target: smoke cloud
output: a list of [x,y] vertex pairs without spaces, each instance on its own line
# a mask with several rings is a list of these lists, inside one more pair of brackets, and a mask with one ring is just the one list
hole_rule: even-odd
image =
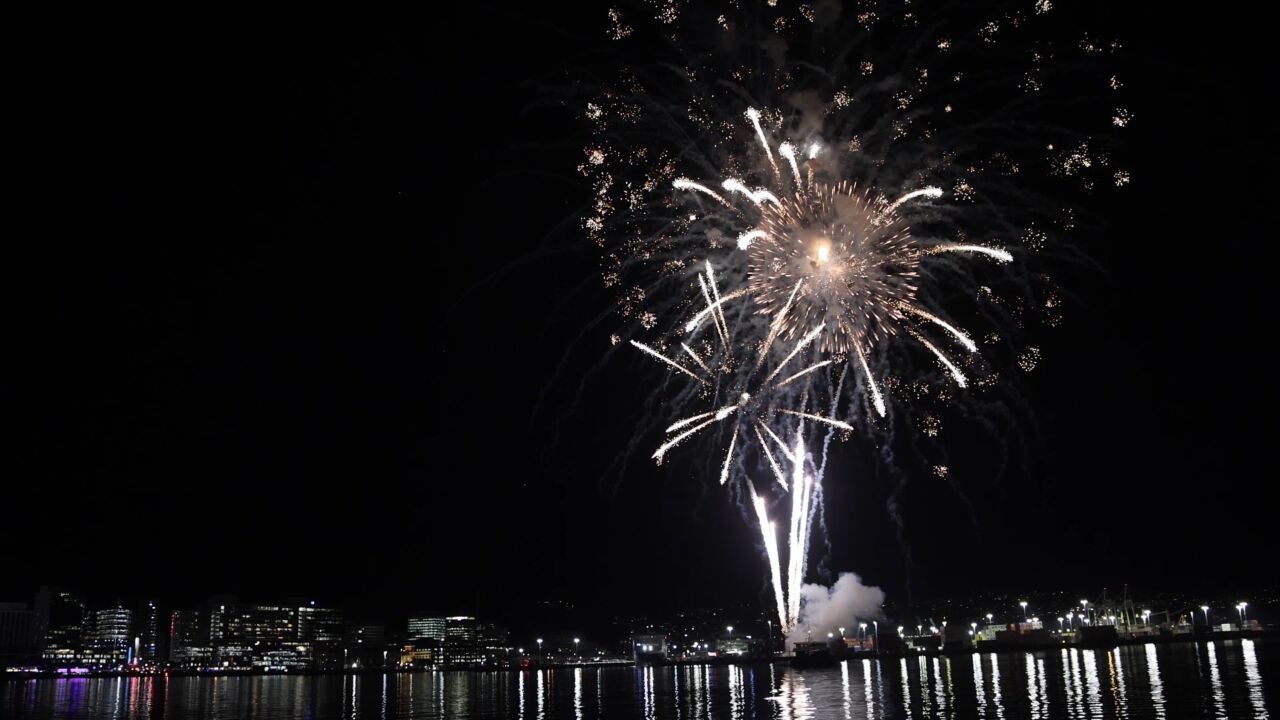
[[801,591],[801,609],[798,623],[786,639],[791,643],[825,639],[827,634],[843,626],[848,634],[856,629],[857,623],[883,619],[882,606],[885,596],[881,589],[864,585],[855,573],[842,573],[831,587],[815,584],[805,584]]

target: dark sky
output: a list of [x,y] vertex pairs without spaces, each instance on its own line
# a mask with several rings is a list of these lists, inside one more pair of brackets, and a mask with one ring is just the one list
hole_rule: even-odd
[[[184,604],[221,591],[252,597],[309,595],[372,612],[420,609],[504,611],[529,599],[559,598],[595,609],[639,611],[756,601],[764,584],[751,530],[688,463],[635,463],[621,480],[604,474],[634,429],[642,362],[598,363],[614,321],[589,326],[610,301],[598,282],[596,254],[572,222],[587,190],[574,174],[579,134],[549,94],[600,40],[603,14],[465,4],[436,18],[246,30],[244,23],[191,18],[161,36],[140,18],[83,19],[73,28],[46,21],[19,42],[18,81],[7,104],[21,127],[12,132],[4,278],[6,343],[0,366],[4,472],[0,600],[24,599],[41,583],[67,584],[103,600],[157,595]],[[1259,556],[1274,548],[1267,471],[1276,397],[1270,358],[1272,243],[1262,80],[1238,17],[1112,17],[1135,59],[1129,156],[1134,182],[1091,252],[1105,270],[1077,278],[1065,328],[1044,342],[1044,360],[1026,388],[1041,425],[1034,465],[999,478],[963,477],[973,521],[956,495],[929,477],[914,478],[904,500],[909,567],[884,510],[888,480],[856,452],[844,452],[828,486],[833,570],[856,570],[897,598],[962,595],[981,588],[1254,588],[1275,579]]]

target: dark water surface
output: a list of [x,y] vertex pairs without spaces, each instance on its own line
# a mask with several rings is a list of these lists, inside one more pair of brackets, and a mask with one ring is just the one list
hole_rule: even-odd
[[278,718],[683,718],[1113,718],[1268,718],[1280,692],[1280,644],[1270,640],[1237,640],[1198,644],[1128,646],[1110,650],[1070,650],[943,657],[849,661],[832,668],[795,670],[783,664],[744,666],[621,667],[485,673],[455,672],[377,675],[0,680],[0,717],[7,719],[46,718],[237,718],[271,720]]

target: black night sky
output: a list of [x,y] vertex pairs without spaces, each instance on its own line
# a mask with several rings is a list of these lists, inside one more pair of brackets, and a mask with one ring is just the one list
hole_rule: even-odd
[[[632,435],[649,368],[639,361],[598,362],[614,323],[598,278],[596,252],[575,226],[588,189],[574,172],[582,132],[549,89],[602,57],[604,10],[517,9],[470,2],[434,17],[354,23],[279,24],[188,18],[159,34],[140,18],[83,19],[22,37],[6,113],[21,126],[10,132],[4,275],[5,348],[0,360],[2,600],[27,600],[39,584],[64,584],[106,601],[157,596],[181,605],[224,591],[250,598],[310,596],[372,614],[428,609],[505,613],[527,600],[561,599],[603,614],[758,602],[766,582],[751,530],[692,463],[677,458],[658,469],[639,456],[620,479],[608,467]],[[885,511],[888,480],[850,451],[828,478],[829,569],[857,572],[899,601],[1008,589],[1248,591],[1275,582],[1268,446],[1275,432],[1271,223],[1262,79],[1236,14],[1106,18],[1128,42],[1134,122],[1126,136],[1134,183],[1107,210],[1107,236],[1087,249],[1103,269],[1070,278],[1074,300],[1026,388],[1039,421],[1031,463],[998,477],[958,475],[975,515],[938,479],[914,476],[904,499],[909,566]],[[959,468],[976,451],[951,448]]]

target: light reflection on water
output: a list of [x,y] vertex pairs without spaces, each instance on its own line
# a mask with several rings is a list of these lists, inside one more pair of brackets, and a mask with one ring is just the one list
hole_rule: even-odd
[[295,677],[125,678],[0,681],[0,718],[109,718],[113,720],[200,718],[345,718],[350,720],[404,718],[535,718],[545,720],[625,717],[699,719],[708,718],[800,720],[834,718],[1098,718],[1267,717],[1275,701],[1275,676],[1280,668],[1280,645],[1273,641],[1243,640],[1200,645],[1132,646],[1110,650],[1066,649],[1055,651],[845,661],[833,668],[795,669],[782,665],[581,668],[497,673],[437,673]]

